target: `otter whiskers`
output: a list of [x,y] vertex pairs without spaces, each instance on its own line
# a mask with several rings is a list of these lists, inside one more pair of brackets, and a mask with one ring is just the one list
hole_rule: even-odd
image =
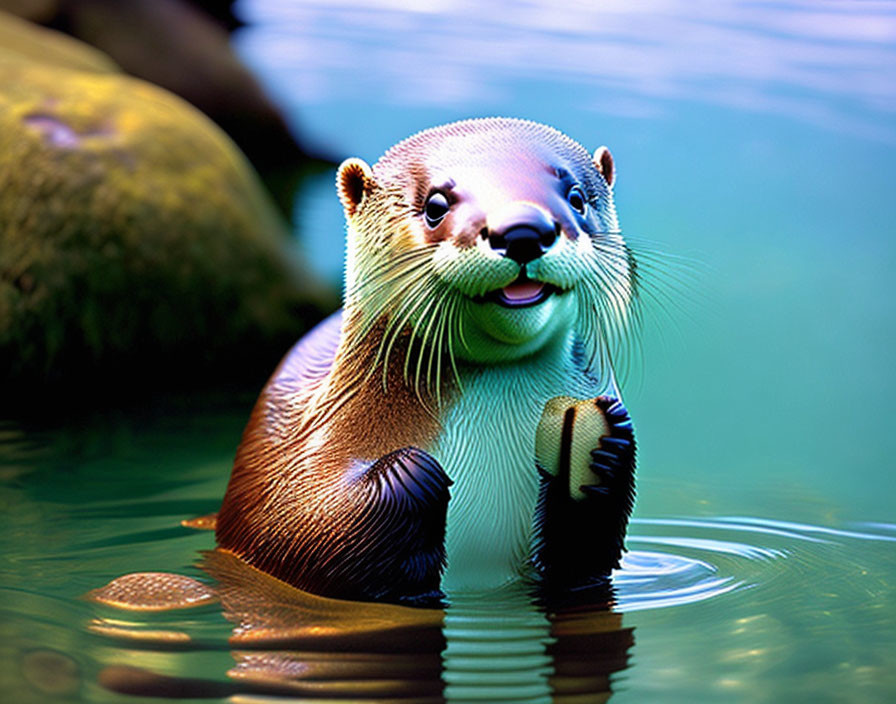
[[459,379],[453,352],[459,295],[440,284],[431,271],[430,260],[436,245],[429,244],[416,247],[392,259],[387,265],[376,269],[376,275],[366,279],[349,292],[348,300],[365,300],[364,322],[357,339],[362,340],[377,324],[384,323],[382,337],[372,364],[367,371],[367,377],[379,368],[384,391],[388,383],[391,356],[400,339],[404,336],[405,354],[402,370],[404,383],[412,385],[419,400],[426,406],[425,396],[434,397],[437,407],[441,405],[443,351],[447,350],[450,366],[454,372],[455,379]]
[[[603,244],[596,238],[592,238],[593,255],[583,259],[587,271],[576,288],[580,329],[588,356],[586,365],[595,371],[600,378],[606,378],[628,367],[628,357],[638,339],[635,323],[640,319],[638,288],[633,274],[636,267],[632,252],[626,247],[617,243]],[[614,236],[618,237],[618,233],[599,233],[599,236]]]

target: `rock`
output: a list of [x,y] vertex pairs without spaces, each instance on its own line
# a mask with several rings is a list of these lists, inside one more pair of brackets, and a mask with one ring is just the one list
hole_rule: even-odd
[[278,109],[231,47],[228,31],[235,23],[228,0],[90,0],[59,0],[37,10],[30,8],[37,0],[0,0],[0,6],[25,7],[31,17],[42,16],[41,20],[101,50],[115,61],[123,71],[167,89],[196,106],[226,131],[255,166],[283,212],[290,215],[295,190],[302,177],[300,167],[320,161],[305,146],[299,144]]
[[23,53],[0,49],[0,276],[0,401],[43,400],[43,394],[76,388],[120,387],[125,394],[136,386],[259,377],[323,308],[333,305],[335,299],[294,261],[285,227],[244,157],[218,128],[195,109],[163,90],[117,73],[91,73],[21,58]]

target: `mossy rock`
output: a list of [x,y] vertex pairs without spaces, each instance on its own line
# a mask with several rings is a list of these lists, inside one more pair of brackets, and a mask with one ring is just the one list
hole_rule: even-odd
[[[296,192],[310,171],[334,167],[325,153],[289,128],[279,107],[269,98],[256,77],[234,52],[227,27],[235,27],[228,3],[189,0],[0,0],[0,7],[49,26],[63,28],[69,36],[47,30],[0,11],[0,57],[4,48],[39,54],[38,60],[63,58],[91,71],[119,70],[170,91],[196,107],[223,129],[251,161],[284,217],[291,217]],[[37,33],[42,31],[57,36],[51,43]]]
[[0,399],[111,379],[128,383],[262,376],[270,369],[245,366],[271,363],[331,299],[296,263],[290,253],[288,233],[244,157],[214,124],[177,97],[141,81],[113,73],[88,73],[30,61],[2,59],[0,54],[0,269],[0,389]]

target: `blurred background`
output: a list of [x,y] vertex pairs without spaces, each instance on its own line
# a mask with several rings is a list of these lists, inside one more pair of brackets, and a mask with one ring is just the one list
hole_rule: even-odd
[[374,162],[388,147],[417,130],[465,117],[500,115],[545,121],[592,149],[609,145],[617,166],[616,201],[623,233],[648,262],[643,332],[622,387],[639,437],[638,500],[628,545],[644,570],[647,550],[700,562],[726,589],[710,588],[704,577],[673,586],[657,566],[648,601],[639,603],[632,580],[619,587],[638,607],[625,620],[637,630],[628,669],[614,679],[614,701],[891,701],[895,695],[896,451],[894,424],[896,313],[896,5],[876,0],[549,2],[241,0],[237,1],[6,0],[0,8],[0,177],[0,408],[0,452],[6,647],[10,686],[38,700],[44,691],[15,666],[32,647],[82,653],[68,696],[104,699],[87,674],[114,655],[87,648],[81,626],[92,614],[77,595],[129,570],[187,571],[211,538],[180,532],[179,519],[216,510],[252,399],[290,341],[339,302],[345,230],[333,183],[336,162],[350,155]]
[[[888,4],[736,2],[505,3],[423,2],[410,9],[400,2],[304,3],[264,1],[237,5],[251,26],[235,33],[234,46],[313,142],[332,152],[373,160],[394,142],[427,126],[469,116],[511,115],[549,123],[591,148],[608,144],[618,165],[617,205],[623,230],[635,246],[670,254],[662,273],[683,275],[683,286],[667,291],[671,321],[648,303],[642,371],[629,380],[628,399],[639,421],[645,470],[657,459],[663,468],[657,479],[701,473],[705,492],[737,482],[773,501],[795,488],[802,500],[775,506],[797,519],[806,503],[835,497],[831,512],[849,511],[848,518],[889,518],[868,513],[880,495],[894,495],[893,473],[885,469],[896,452],[889,401],[895,393],[892,348],[896,335],[893,289],[896,119],[896,17]],[[303,247],[318,269],[332,281],[339,281],[342,260],[341,217],[328,175],[307,190],[295,208]],[[698,263],[699,276],[688,276],[680,257]]]

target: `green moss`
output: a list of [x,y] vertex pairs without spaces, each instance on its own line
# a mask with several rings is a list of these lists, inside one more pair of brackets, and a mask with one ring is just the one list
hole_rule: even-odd
[[233,372],[238,359],[258,359],[256,352],[278,350],[302,330],[298,312],[327,298],[294,264],[287,251],[288,234],[244,157],[218,128],[185,102],[151,85],[113,73],[87,73],[24,61],[0,61],[0,280],[0,377],[20,387],[108,373],[147,374],[212,369]]

